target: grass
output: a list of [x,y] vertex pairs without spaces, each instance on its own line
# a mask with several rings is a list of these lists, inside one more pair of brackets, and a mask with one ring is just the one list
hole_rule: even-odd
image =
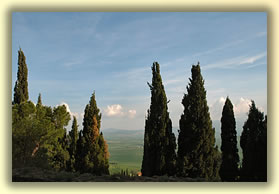
[[[141,168],[141,164],[143,155],[143,133],[138,133],[138,132],[118,130],[119,131],[112,131],[105,133],[105,138],[109,146],[110,158],[109,157],[110,166],[109,170],[111,175],[121,173],[122,170],[129,170],[129,172],[136,172],[134,173],[140,172]],[[242,160],[242,150],[240,147],[240,136],[237,136],[238,145],[237,145],[239,153],[240,159],[240,165]],[[217,144],[220,150],[221,147],[221,139],[220,135],[216,135],[216,146]]]
[[121,172],[121,170],[125,170],[128,169],[131,173],[131,171],[135,172],[139,172],[141,168],[141,164],[143,155],[143,139],[139,138],[130,138],[122,137],[124,138],[118,137],[120,138],[114,139],[107,138],[107,142],[109,146],[110,158],[109,160],[110,164],[110,174],[116,174]]

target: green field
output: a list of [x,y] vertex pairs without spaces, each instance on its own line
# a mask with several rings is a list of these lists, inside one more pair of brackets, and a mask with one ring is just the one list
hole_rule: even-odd
[[124,130],[110,129],[111,130],[106,130],[103,132],[106,140],[109,146],[110,157],[109,161],[110,165],[110,174],[115,174],[127,169],[131,172],[140,172],[142,159],[143,155],[143,133],[145,133],[141,130],[129,131]]
[[[115,174],[127,169],[131,172],[135,173],[140,172],[143,154],[143,144],[144,130],[127,130],[111,129],[107,129],[103,131],[103,133],[105,138],[109,146],[110,157],[109,160],[110,166],[109,171],[110,169],[110,174]],[[220,134],[216,134],[216,146],[217,144],[220,150],[221,147],[221,138]],[[239,145],[240,137],[237,137],[238,143],[238,147],[240,159],[240,165],[242,160],[242,150]],[[175,128],[174,131],[177,139],[177,131]]]

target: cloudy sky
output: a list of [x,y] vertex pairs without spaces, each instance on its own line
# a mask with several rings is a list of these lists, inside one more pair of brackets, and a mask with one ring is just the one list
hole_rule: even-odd
[[170,101],[169,108],[170,114],[174,127],[178,126],[180,116],[183,111],[181,102],[191,75],[191,66],[199,61],[201,66],[207,92],[207,99],[213,122],[218,131],[221,115],[222,107],[227,96],[233,101],[239,132],[247,116],[251,99],[255,100],[257,106],[267,114],[267,13],[239,13],[220,13],[116,13],[25,13],[13,12],[12,17],[12,83],[14,88],[17,70],[17,52],[20,46],[25,54],[29,72],[28,78],[30,99],[36,103],[39,92],[41,93],[43,104],[50,106],[66,104],[71,114],[77,116],[81,128],[84,109],[93,91],[95,91],[97,103],[103,115],[101,124],[103,129],[109,128],[128,129],[144,129],[145,115],[150,103],[150,91],[146,81],[151,82],[151,66],[154,61],[158,61],[161,67],[161,73],[167,96]]

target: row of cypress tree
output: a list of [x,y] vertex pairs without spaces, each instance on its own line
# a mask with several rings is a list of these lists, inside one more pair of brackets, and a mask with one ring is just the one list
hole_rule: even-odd
[[182,100],[182,104],[184,109],[179,122],[178,148],[176,154],[176,141],[172,129],[171,118],[170,120],[167,104],[168,103],[161,77],[159,64],[154,62],[152,68],[152,84],[148,84],[151,90],[151,103],[145,123],[144,146],[144,152],[142,164],[142,176],[165,175],[163,174],[198,178],[203,178],[208,181],[217,181],[221,179],[223,181],[267,181],[267,157],[266,153],[267,147],[267,141],[266,136],[267,132],[267,117],[263,118],[263,114],[256,107],[253,100],[251,104],[247,120],[244,125],[240,143],[243,150],[243,158],[242,167],[239,166],[239,158],[237,146],[237,137],[233,107],[232,103],[228,97],[223,108],[221,122],[221,139],[222,137],[221,153],[215,145],[215,130],[212,126],[212,123],[206,98],[206,91],[204,87],[204,80],[201,74],[200,65],[193,65],[191,70],[192,76],[189,85],[186,87],[187,91]]
[[[142,164],[142,172],[144,176],[163,175],[173,175],[204,178],[210,181],[219,180],[219,174],[223,181],[267,181],[267,117],[257,109],[253,100],[250,108],[248,118],[243,127],[240,143],[243,153],[242,165],[239,169],[239,163],[233,106],[228,96],[223,109],[221,121],[222,153],[221,155],[215,145],[215,130],[212,125],[206,99],[206,94],[199,64],[191,66],[192,77],[182,100],[184,110],[179,122],[178,150],[176,154],[176,142],[167,105],[168,103],[161,77],[159,64],[155,62],[152,67],[152,84],[148,84],[151,91],[151,104],[146,119],[144,141],[144,152]],[[48,167],[60,170],[87,172],[95,174],[108,174],[109,165],[108,160],[109,156],[108,147],[100,130],[101,120],[101,114],[97,106],[94,92],[85,108],[83,124],[83,129],[78,133],[77,119],[73,118],[72,129],[67,136],[65,127],[71,118],[64,105],[52,108],[43,105],[40,94],[36,106],[28,99],[28,71],[23,51],[19,49],[18,54],[18,68],[17,79],[14,90],[14,97],[12,111],[12,148],[13,168],[30,165]]]
[[12,156],[13,168],[32,166],[46,168],[51,168],[57,170],[64,170],[74,172],[78,171],[90,173],[98,175],[105,174],[109,174],[109,157],[108,146],[104,138],[102,133],[100,133],[101,117],[100,111],[97,106],[94,92],[91,97],[89,102],[86,106],[84,114],[83,125],[83,129],[78,134],[78,127],[76,117],[73,118],[72,130],[67,135],[66,128],[71,118],[69,113],[64,105],[52,108],[42,104],[41,94],[39,94],[38,100],[36,106],[29,100],[28,89],[28,72],[25,55],[21,49],[18,52],[18,65],[17,80],[14,89],[14,98],[12,108]]

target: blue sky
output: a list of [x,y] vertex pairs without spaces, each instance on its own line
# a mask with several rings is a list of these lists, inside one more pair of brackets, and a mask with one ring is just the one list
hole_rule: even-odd
[[84,107],[95,89],[97,103],[103,115],[102,122],[102,129],[108,128],[131,129],[144,129],[145,114],[150,104],[150,90],[146,83],[147,81],[151,82],[151,66],[154,61],[158,61],[161,67],[161,73],[167,96],[170,100],[169,107],[170,114],[174,127],[178,126],[179,119],[183,109],[181,102],[191,75],[191,66],[199,61],[201,66],[207,92],[207,99],[214,126],[218,129],[224,100],[228,95],[234,104],[236,118],[239,132],[247,116],[250,100],[253,99],[261,110],[267,113],[267,14],[263,12],[252,12],[242,13],[238,12],[218,13],[195,12],[165,13],[111,13],[107,12],[83,13],[41,13],[13,12],[12,17],[12,83],[14,88],[17,70],[17,52],[20,46],[25,54],[29,72],[28,78],[30,99],[35,103],[40,92],[42,96],[43,104],[50,106],[55,106],[63,103],[67,104],[72,115],[77,115],[81,130]]

